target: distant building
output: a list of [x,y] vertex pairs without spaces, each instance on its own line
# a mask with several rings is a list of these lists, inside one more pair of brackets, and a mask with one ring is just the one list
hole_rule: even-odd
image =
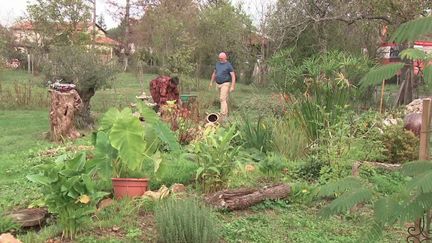
[[[14,25],[10,28],[15,40],[15,45],[17,49],[27,53],[29,52],[29,48],[35,44],[41,44],[41,37],[38,31],[31,22],[25,21],[23,22],[19,22]],[[107,32],[99,25],[95,24],[96,29],[95,40],[95,48],[99,51],[101,56],[104,61],[107,61],[113,58],[115,49],[120,47],[121,44],[117,41],[107,36]],[[91,41],[88,47],[92,47],[93,29],[93,23],[88,23],[87,25],[81,24],[78,25],[77,30],[89,34]]]

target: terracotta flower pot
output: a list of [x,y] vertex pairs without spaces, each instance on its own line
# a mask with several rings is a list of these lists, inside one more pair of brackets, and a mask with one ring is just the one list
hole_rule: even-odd
[[146,178],[112,178],[112,183],[114,191],[114,197],[117,199],[121,199],[125,197],[129,197],[131,198],[139,196],[141,196],[147,191],[148,185],[148,179]]

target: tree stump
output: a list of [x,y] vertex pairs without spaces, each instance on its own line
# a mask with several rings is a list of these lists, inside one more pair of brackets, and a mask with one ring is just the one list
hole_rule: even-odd
[[70,90],[66,92],[61,92],[56,90],[50,89],[49,91],[51,96],[50,115],[50,128],[51,126],[50,136],[51,140],[55,142],[63,141],[65,139],[75,139],[79,137],[80,133],[76,129],[74,125],[74,118],[77,111],[79,111],[82,105],[82,101],[79,95],[76,90]]
[[223,190],[210,195],[205,198],[205,201],[209,204],[219,209],[234,210],[245,209],[267,199],[273,199],[273,200],[285,198],[289,195],[291,191],[291,186],[284,184],[278,184],[260,189],[256,189],[244,188],[232,190]]

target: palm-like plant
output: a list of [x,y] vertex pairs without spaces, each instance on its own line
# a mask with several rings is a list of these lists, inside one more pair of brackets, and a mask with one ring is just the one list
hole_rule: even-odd
[[[374,197],[374,192],[371,185],[368,184],[361,179],[356,177],[348,177],[332,183],[327,184],[321,187],[318,196],[324,197],[340,195],[328,205],[322,209],[321,215],[327,217],[339,213],[345,212],[359,203],[372,202],[374,206],[374,221],[371,227],[370,233],[365,235],[367,242],[378,239],[386,226],[395,224],[397,222],[411,222],[421,217],[432,209],[432,163],[429,161],[415,161],[403,165],[401,172],[403,175],[412,177],[412,180],[406,183],[399,192],[383,197]],[[430,227],[430,221],[427,221],[428,227]]]
[[[375,67],[366,74],[361,81],[362,87],[377,85],[387,79],[393,77],[396,73],[401,72],[405,75],[405,79],[401,86],[398,99],[397,100],[397,104],[409,103],[412,98],[412,81],[414,76],[412,72],[413,68],[413,61],[417,60],[423,62],[425,65],[423,71],[424,81],[428,82],[432,81],[432,65],[430,62],[432,59],[432,55],[417,49],[411,47],[404,50],[400,53],[400,57],[406,62],[399,62]],[[403,24],[397,29],[389,41],[400,43],[406,43],[411,42],[427,34],[432,33],[432,16],[429,16],[413,20]]]

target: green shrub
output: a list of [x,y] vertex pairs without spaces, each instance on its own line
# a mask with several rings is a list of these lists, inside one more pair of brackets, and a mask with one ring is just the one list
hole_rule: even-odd
[[217,224],[213,215],[209,209],[193,199],[188,199],[186,200],[178,200],[180,201],[172,200],[162,201],[157,207],[155,213],[156,226],[158,231],[160,242],[169,243],[204,243],[219,242],[219,230],[216,228]]
[[268,177],[271,177],[281,173],[284,168],[286,167],[286,163],[285,158],[280,155],[276,153],[269,153],[265,159],[261,161],[260,161],[258,165],[260,170]]
[[273,140],[274,150],[284,156],[289,160],[294,160],[302,158],[305,155],[309,140],[305,131],[295,120],[288,117],[284,117],[281,119],[275,119],[271,125],[273,130],[272,133]]
[[273,150],[273,140],[272,127],[270,123],[265,120],[261,115],[254,123],[251,118],[245,115],[244,115],[242,120],[242,124],[240,127],[240,136],[242,139],[246,148],[254,148],[263,152],[266,153]]
[[231,126],[229,129],[221,128],[214,129],[210,127],[204,132],[203,139],[192,144],[190,148],[191,156],[198,165],[195,178],[205,192],[216,191],[225,187],[230,174],[235,166],[237,156],[242,146],[234,146],[233,142],[234,138],[238,136],[238,133],[235,126]]
[[418,159],[419,139],[411,132],[404,129],[402,125],[393,125],[384,128],[383,131],[382,142],[386,148],[387,160],[384,162],[393,163],[403,163],[408,161],[412,161]]
[[63,231],[63,235],[67,238],[73,239],[77,233],[83,229],[91,220],[91,216],[96,210],[96,205],[103,196],[108,194],[95,189],[96,185],[92,177],[93,172],[86,171],[86,153],[81,153],[72,159],[67,160],[63,157],[54,162],[40,166],[41,173],[27,176],[27,179],[42,186],[43,191],[47,207],[50,212],[57,216],[58,223]]
[[12,231],[12,230],[16,230],[20,228],[20,227],[12,218],[5,216],[2,215],[1,210],[0,213],[0,234]]
[[293,175],[294,177],[302,179],[308,181],[314,181],[318,180],[321,174],[321,170],[322,168],[325,164],[324,162],[315,158],[311,157],[309,160],[302,164],[298,166]]
[[175,183],[180,183],[186,185],[191,183],[194,179],[195,173],[198,167],[198,165],[189,159],[186,154],[170,153],[172,154],[162,154],[162,158],[163,162],[160,166],[159,169],[155,175],[151,176],[150,181],[150,189],[158,189],[163,185],[170,186]]

